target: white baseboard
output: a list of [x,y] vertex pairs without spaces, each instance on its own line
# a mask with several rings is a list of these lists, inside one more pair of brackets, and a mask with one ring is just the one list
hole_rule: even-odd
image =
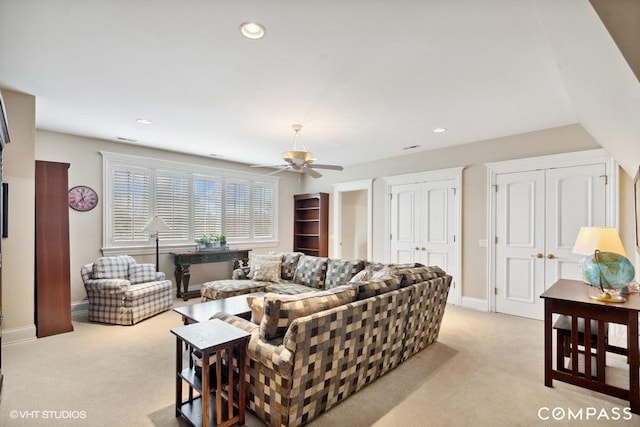
[[461,307],[487,312],[488,310],[488,305],[487,300],[469,297],[464,297],[464,295],[461,299]]
[[2,346],[6,345],[13,344],[20,342],[30,341],[36,339],[36,329],[35,325],[29,325],[15,328],[5,329],[2,330]]

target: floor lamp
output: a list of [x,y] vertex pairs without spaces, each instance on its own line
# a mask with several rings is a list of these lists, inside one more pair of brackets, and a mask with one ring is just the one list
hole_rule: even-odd
[[165,231],[169,231],[170,229],[166,223],[160,216],[156,215],[157,216],[152,217],[146,225],[143,230],[143,231],[151,233],[152,238],[155,234],[156,250],[156,271],[159,272],[159,233]]

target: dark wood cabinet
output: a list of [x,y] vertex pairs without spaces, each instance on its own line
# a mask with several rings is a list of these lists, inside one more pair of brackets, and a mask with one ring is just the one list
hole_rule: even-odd
[[294,195],[294,251],[302,252],[309,255],[324,257],[328,257],[328,249],[329,195],[326,193],[313,193],[311,194],[304,194]]
[[69,164],[56,162],[36,161],[35,179],[35,288],[37,338],[72,331],[70,292],[70,263],[68,185],[68,172]]

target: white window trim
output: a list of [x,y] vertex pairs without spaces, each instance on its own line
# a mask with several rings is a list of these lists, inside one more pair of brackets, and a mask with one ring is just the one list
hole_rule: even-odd
[[[188,174],[220,177],[224,179],[228,178],[273,184],[274,190],[274,208],[273,239],[230,242],[234,249],[248,249],[278,247],[279,243],[278,211],[279,205],[279,186],[280,178],[272,176],[187,163],[104,151],[99,151],[103,158],[103,246],[101,250],[104,256],[126,253],[132,255],[155,254],[155,241],[151,237],[146,245],[127,245],[123,246],[109,245],[109,238],[111,234],[112,218],[109,201],[113,199],[112,192],[111,171],[114,166],[124,165],[163,171],[177,171]],[[196,246],[195,242],[191,243],[179,243],[163,244],[160,239],[160,252],[163,253],[193,250]],[[192,224],[188,233],[193,234]]]

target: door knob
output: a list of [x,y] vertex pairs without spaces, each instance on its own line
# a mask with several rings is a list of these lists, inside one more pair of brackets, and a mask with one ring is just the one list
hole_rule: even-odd
[[549,259],[554,259],[557,257],[553,254],[548,254],[547,257]]
[[424,247],[422,247],[421,250],[424,251],[427,249]]
[[[545,256],[541,253],[538,253],[534,256],[539,259],[544,257]],[[533,255],[532,256],[533,258]]]
[[417,250],[421,250],[420,249],[419,247],[415,247],[416,252]]

